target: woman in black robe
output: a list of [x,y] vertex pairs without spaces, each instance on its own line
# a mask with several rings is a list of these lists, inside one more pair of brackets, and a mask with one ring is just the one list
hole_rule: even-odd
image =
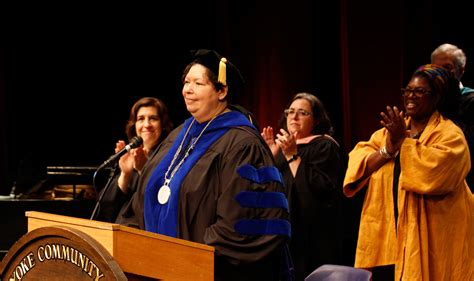
[[153,232],[206,244],[215,247],[215,280],[260,280],[284,280],[288,264],[284,264],[285,246],[291,231],[288,219],[288,203],[284,193],[283,182],[277,168],[273,166],[273,157],[258,131],[245,115],[228,103],[230,93],[234,94],[243,81],[237,68],[213,50],[198,50],[192,52],[191,63],[184,69],[182,94],[188,111],[192,116],[170,134],[157,149],[144,169],[138,185],[139,189],[128,206],[120,215],[123,224],[139,227]]
[[265,127],[262,132],[263,137],[271,149],[276,160],[277,166],[282,173],[287,190],[290,203],[290,219],[292,227],[292,237],[290,243],[290,248],[296,272],[296,280],[303,280],[318,267],[324,264],[342,264],[342,244],[343,238],[341,220],[342,181],[345,173],[345,158],[337,141],[332,137],[333,129],[327,113],[321,101],[314,95],[307,93],[298,93],[293,98],[288,108],[284,112],[280,130],[275,139],[273,128]]

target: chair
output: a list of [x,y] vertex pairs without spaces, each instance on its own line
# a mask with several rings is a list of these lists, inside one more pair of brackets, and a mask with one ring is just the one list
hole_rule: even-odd
[[326,264],[319,267],[306,277],[304,281],[371,281],[372,273],[368,270],[339,265]]

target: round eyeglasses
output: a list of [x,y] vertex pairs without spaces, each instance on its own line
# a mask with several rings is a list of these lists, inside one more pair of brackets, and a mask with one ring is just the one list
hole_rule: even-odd
[[299,110],[291,109],[285,109],[284,111],[285,117],[291,116],[295,116],[297,113],[300,116],[304,116],[304,117],[312,115],[313,114],[303,109],[297,109]]
[[402,96],[407,97],[408,97],[413,93],[416,97],[420,98],[426,95],[432,94],[431,93],[431,91],[424,88],[415,88],[413,89],[408,87],[406,88],[401,88]]

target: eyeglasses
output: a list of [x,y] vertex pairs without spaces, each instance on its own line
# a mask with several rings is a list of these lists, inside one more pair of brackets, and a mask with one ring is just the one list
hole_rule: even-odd
[[408,97],[413,93],[416,97],[420,98],[431,93],[432,92],[424,88],[416,88],[412,89],[407,87],[408,88],[401,88],[402,96],[407,97]]
[[291,109],[285,109],[284,111],[285,117],[291,116],[295,116],[297,113],[300,116],[304,116],[304,117],[312,115],[313,114],[303,109],[297,109],[299,110]]

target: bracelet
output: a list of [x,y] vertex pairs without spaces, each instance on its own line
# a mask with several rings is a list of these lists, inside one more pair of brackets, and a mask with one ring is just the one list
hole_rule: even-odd
[[380,155],[384,158],[386,159],[390,159],[394,158],[398,155],[399,151],[394,152],[396,153],[391,154],[387,152],[386,146],[383,146],[379,151]]
[[288,164],[292,162],[293,162],[293,161],[298,159],[299,155],[297,153],[295,154],[289,159],[287,161]]

